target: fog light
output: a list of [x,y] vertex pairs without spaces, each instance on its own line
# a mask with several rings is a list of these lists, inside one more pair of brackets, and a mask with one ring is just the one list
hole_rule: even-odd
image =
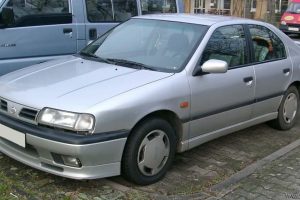
[[77,158],[70,156],[68,156],[62,155],[62,159],[65,165],[73,167],[77,167],[78,168],[82,167],[82,165],[81,161]]

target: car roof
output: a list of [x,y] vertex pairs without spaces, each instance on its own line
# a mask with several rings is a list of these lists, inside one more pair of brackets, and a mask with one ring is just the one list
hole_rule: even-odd
[[206,14],[153,14],[149,15],[144,15],[135,17],[133,18],[146,19],[152,19],[161,20],[172,21],[188,23],[198,24],[210,26],[217,23],[224,22],[236,21],[243,22],[253,22],[257,23],[257,21],[241,18],[229,16],[214,15]]

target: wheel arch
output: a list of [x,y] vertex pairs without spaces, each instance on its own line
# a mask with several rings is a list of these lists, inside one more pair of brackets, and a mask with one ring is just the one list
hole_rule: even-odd
[[294,86],[297,88],[297,89],[300,95],[300,81],[295,81],[291,83],[288,87],[287,89],[286,87],[286,91],[289,87]]
[[154,111],[148,114],[143,117],[134,125],[128,137],[129,139],[132,132],[132,130],[133,130],[141,124],[147,120],[153,118],[160,118],[166,120],[174,129],[177,139],[177,145],[176,150],[178,150],[178,146],[183,136],[183,124],[182,122],[176,113],[170,110],[156,110],[158,111]]

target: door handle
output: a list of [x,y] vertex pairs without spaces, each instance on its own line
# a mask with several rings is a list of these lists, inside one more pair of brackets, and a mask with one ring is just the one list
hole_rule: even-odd
[[69,36],[69,38],[72,38],[73,36],[73,29],[71,28],[64,28],[63,31],[64,35]]
[[291,70],[289,69],[291,68],[285,68],[287,69],[283,69],[283,73],[287,76],[289,75]]
[[89,30],[89,40],[93,40],[97,39],[97,29],[93,28]]
[[64,34],[68,34],[73,32],[73,29],[71,28],[64,28],[63,31]]
[[253,77],[246,77],[242,80],[246,83],[247,86],[251,86],[253,83],[253,79],[254,81]]

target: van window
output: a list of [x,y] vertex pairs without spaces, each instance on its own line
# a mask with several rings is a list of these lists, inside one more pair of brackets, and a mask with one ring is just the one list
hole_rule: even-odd
[[13,27],[32,26],[44,25],[59,24],[72,23],[72,17],[69,11],[69,0],[9,0],[7,4],[6,3],[6,8],[12,9],[14,16],[14,24],[9,25]]
[[147,14],[164,13],[175,13],[177,12],[176,5],[176,0],[141,0],[142,14]]
[[87,17],[90,23],[91,22],[95,22],[93,23],[102,22],[120,22],[125,21],[132,17],[137,15],[138,13],[136,0],[112,0],[114,1],[108,0],[86,0],[87,13]]

